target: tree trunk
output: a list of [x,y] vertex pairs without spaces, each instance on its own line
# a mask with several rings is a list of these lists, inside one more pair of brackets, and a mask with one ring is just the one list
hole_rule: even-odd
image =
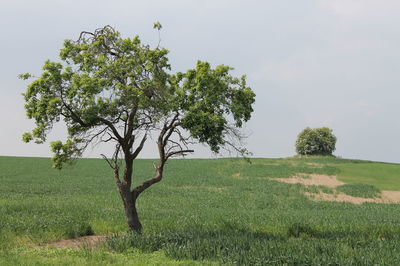
[[124,186],[120,186],[119,190],[122,200],[124,204],[125,213],[128,225],[130,229],[137,232],[141,232],[142,228],[137,211],[136,206],[136,198],[134,198],[129,188],[128,188]]
[[128,224],[129,228],[133,231],[140,232],[142,231],[142,225],[140,222],[138,214],[136,208],[136,204],[135,199],[132,203],[125,206],[125,211]]
[[[127,221],[129,227],[132,231],[141,232],[142,228],[138,215],[136,207],[136,202],[137,196],[131,192],[131,188],[133,168],[133,158],[130,156],[125,156],[125,164],[126,162],[122,183],[119,177],[119,167],[115,168],[115,182],[117,186],[119,192],[124,205],[125,214]],[[124,150],[125,154],[128,152]]]

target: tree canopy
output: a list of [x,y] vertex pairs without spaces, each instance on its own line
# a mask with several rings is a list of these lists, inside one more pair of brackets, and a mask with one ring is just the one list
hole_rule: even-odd
[[78,41],[66,40],[60,54],[62,62],[45,61],[42,75],[30,84],[24,94],[28,118],[36,120],[36,129],[23,135],[23,140],[27,142],[33,140],[37,143],[43,143],[55,123],[63,119],[68,127],[68,140],[64,143],[57,141],[52,143],[52,149],[55,154],[54,166],[60,168],[64,162],[74,156],[80,156],[88,143],[99,140],[106,141],[105,136],[121,144],[133,144],[138,133],[149,132],[160,128],[159,124],[171,119],[179,122],[179,126],[188,131],[194,139],[209,145],[212,151],[218,152],[222,146],[230,144],[225,137],[250,118],[255,95],[246,84],[245,76],[236,78],[229,75],[230,67],[221,64],[213,70],[209,63],[198,61],[196,67],[184,73],[171,74],[167,56],[168,51],[164,48],[151,49],[149,45],[143,45],[138,37],[124,39],[112,28],[107,26],[92,33],[82,32]]
[[296,152],[301,155],[332,155],[332,152],[335,150],[336,138],[333,134],[331,129],[325,127],[312,129],[307,126],[298,136],[296,142]]

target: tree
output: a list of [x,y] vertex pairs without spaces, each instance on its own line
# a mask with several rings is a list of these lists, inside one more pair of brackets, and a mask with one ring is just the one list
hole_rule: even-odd
[[336,138],[333,134],[331,129],[325,127],[312,129],[307,126],[298,136],[296,142],[296,152],[300,155],[332,155],[332,152],[335,150]]
[[[28,118],[35,120],[36,126],[32,131],[24,134],[22,139],[26,142],[44,143],[55,122],[63,120],[67,127],[68,137],[65,142],[57,141],[51,142],[53,167],[60,169],[74,158],[80,157],[90,143],[115,142],[115,153],[109,158],[102,155],[114,172],[114,180],[122,199],[128,224],[132,230],[141,231],[142,227],[136,208],[136,200],[147,188],[162,180],[164,168],[168,159],[177,156],[183,156],[194,151],[189,146],[195,143],[206,143],[214,153],[218,153],[223,149],[233,150],[243,155],[246,151],[241,144],[242,135],[239,130],[251,116],[255,95],[247,85],[245,76],[238,78],[231,76],[228,72],[233,69],[224,65],[220,65],[213,69],[208,62],[198,61],[196,67],[185,72],[171,73],[166,49],[142,44],[138,36],[124,39],[114,28],[107,26],[91,32],[82,32],[77,41],[66,40],[60,52],[61,62],[46,61],[43,67],[43,73],[28,86],[24,96],[26,102],[25,107]],[[155,136],[160,161],[155,166],[155,176],[133,188],[133,164],[143,147],[149,136]],[[21,74],[21,78],[26,79],[34,76],[30,74]],[[161,26],[158,22],[153,26],[160,31]]]

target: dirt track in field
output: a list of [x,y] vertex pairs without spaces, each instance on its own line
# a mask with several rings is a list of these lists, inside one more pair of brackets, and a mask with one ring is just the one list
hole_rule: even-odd
[[85,236],[77,238],[72,239],[68,239],[56,241],[44,244],[36,247],[45,247],[52,246],[62,248],[68,248],[77,249],[86,247],[91,248],[99,246],[105,239],[108,236],[102,235],[94,235],[90,236]]
[[313,185],[330,187],[331,188],[335,188],[339,186],[344,185],[345,183],[338,180],[337,180],[336,176],[332,176],[317,174],[296,174],[298,175],[288,178],[273,178],[271,179],[291,184],[295,184],[297,183],[309,186]]

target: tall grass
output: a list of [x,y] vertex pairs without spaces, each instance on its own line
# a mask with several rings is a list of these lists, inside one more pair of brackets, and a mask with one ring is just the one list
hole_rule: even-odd
[[266,232],[257,232],[246,230],[242,228],[237,229],[225,226],[213,229],[200,227],[190,228],[185,228],[178,230],[165,230],[161,232],[151,232],[143,234],[134,233],[111,237],[106,241],[109,248],[117,252],[125,252],[133,247],[149,253],[164,249],[166,255],[174,259],[182,260],[187,259],[199,261],[217,261],[222,264],[239,265],[360,265],[376,265],[382,263],[396,265],[400,260],[400,255],[398,251],[400,247],[398,231],[394,232],[388,231],[383,234],[386,240],[376,241],[376,232],[366,231],[322,231],[309,225],[295,223],[288,227],[286,235]]

